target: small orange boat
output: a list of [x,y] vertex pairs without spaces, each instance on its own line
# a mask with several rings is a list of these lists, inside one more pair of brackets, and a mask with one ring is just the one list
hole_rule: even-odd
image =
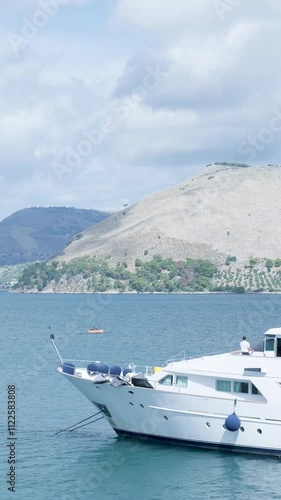
[[100,334],[104,333],[104,330],[102,329],[96,328],[98,327],[94,327],[88,330],[89,335],[90,334]]

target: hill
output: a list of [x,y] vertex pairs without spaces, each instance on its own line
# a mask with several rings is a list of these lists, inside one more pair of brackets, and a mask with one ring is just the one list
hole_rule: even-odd
[[213,164],[204,168],[197,174],[176,186],[151,194],[134,205],[114,214],[98,225],[89,228],[83,232],[82,238],[70,244],[56,260],[66,262],[86,256],[102,258],[115,265],[119,261],[126,261],[129,269],[134,269],[135,260],[149,261],[156,254],[177,260],[194,259],[208,259],[218,266],[223,266],[228,255],[235,257],[235,265],[239,267],[246,265],[252,256],[259,259],[276,259],[280,257],[281,227],[279,220],[281,212],[281,166],[253,166],[234,164]]
[[90,226],[106,219],[110,214],[102,211],[60,207],[39,208],[33,207],[18,211],[0,222],[0,266],[12,265],[22,263],[48,259],[62,251],[75,235],[79,238],[81,232]]

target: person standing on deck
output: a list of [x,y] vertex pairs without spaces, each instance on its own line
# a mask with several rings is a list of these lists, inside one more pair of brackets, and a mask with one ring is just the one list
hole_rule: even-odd
[[253,352],[253,349],[251,349],[250,344],[247,340],[245,335],[244,337],[243,335],[242,341],[240,343],[240,348],[243,356],[244,355],[248,355]]

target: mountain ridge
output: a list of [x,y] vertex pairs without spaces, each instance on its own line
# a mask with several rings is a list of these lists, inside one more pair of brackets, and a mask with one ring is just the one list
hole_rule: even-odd
[[0,266],[8,265],[12,265],[39,260],[45,260],[50,258],[63,250],[73,237],[88,227],[103,220],[110,215],[110,213],[96,210],[78,209],[71,207],[33,207],[20,210],[12,214],[0,222]]
[[208,259],[221,266],[229,255],[236,256],[239,262],[246,262],[252,256],[263,258],[280,258],[281,227],[276,223],[281,212],[281,202],[279,194],[281,189],[281,168],[277,166],[255,166],[217,163],[208,165],[194,175],[177,185],[148,195],[137,203],[112,215],[97,226],[90,227],[83,232],[81,239],[70,244],[56,260],[67,262],[76,258],[91,256],[106,258],[113,263],[125,260],[132,269],[136,258],[148,260],[155,254],[180,260],[187,257],[199,259]]

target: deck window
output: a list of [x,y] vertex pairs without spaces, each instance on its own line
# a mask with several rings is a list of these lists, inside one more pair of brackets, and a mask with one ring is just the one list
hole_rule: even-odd
[[266,339],[265,350],[268,351],[274,351],[274,339]]
[[241,393],[249,393],[249,383],[245,382],[240,382],[236,381],[235,383],[234,381],[234,392]]
[[252,384],[252,394],[259,395],[261,395],[261,393],[253,383]]
[[166,375],[165,377],[160,380],[159,379],[159,384],[168,385],[173,385],[173,375]]
[[181,387],[187,387],[187,383],[188,381],[187,377],[183,376],[176,376],[175,383],[176,386]]
[[216,380],[216,388],[218,391],[227,392],[231,392],[231,381],[227,380]]

